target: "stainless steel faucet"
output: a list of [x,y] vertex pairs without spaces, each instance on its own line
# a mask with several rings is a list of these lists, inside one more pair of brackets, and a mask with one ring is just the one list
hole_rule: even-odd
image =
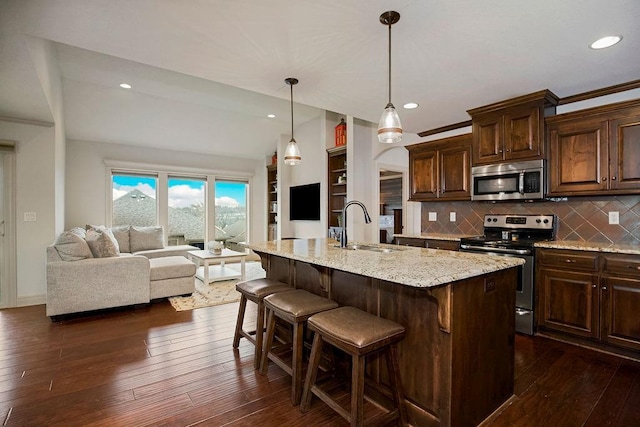
[[340,235],[340,248],[347,248],[347,230],[346,232],[347,224],[347,209],[350,205],[355,204],[359,205],[362,209],[364,213],[364,219],[367,224],[371,223],[371,219],[365,206],[362,202],[356,200],[352,200],[345,203],[345,204],[342,210],[342,216],[343,226],[342,231]]

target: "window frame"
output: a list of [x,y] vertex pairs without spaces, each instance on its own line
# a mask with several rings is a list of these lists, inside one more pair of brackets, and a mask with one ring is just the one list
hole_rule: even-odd
[[[215,240],[215,228],[209,225],[215,223],[215,181],[232,181],[245,182],[247,186],[246,206],[247,212],[247,244],[250,241],[252,216],[251,212],[251,199],[254,174],[249,172],[214,170],[185,167],[110,160],[105,160],[106,192],[106,205],[105,225],[111,228],[113,220],[113,199],[112,174],[151,175],[156,175],[158,180],[157,185],[157,224],[168,230],[168,178],[204,178],[206,185],[205,191],[206,195],[205,200],[205,241]],[[163,244],[167,245],[169,239],[165,235]]]

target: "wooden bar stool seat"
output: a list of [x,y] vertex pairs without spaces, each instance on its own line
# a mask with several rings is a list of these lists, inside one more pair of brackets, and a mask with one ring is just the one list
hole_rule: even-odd
[[[395,407],[375,421],[385,425],[391,421],[399,419],[402,425],[406,425],[406,412],[403,402],[403,395],[398,362],[396,344],[404,338],[405,330],[402,325],[373,315],[352,307],[347,306],[316,314],[310,317],[307,323],[310,330],[314,332],[314,336],[310,359],[301,402],[301,412],[307,412],[310,406],[313,393],[354,426],[362,426],[364,422],[364,389],[365,357],[376,352],[385,352],[391,392]],[[316,384],[317,373],[322,351],[323,341],[352,356],[351,389],[351,409],[347,411]]]
[[[335,301],[316,295],[304,290],[295,290],[288,292],[277,293],[268,296],[264,299],[265,307],[268,313],[266,339],[264,346],[261,363],[261,373],[265,374],[270,359],[292,377],[291,400],[294,405],[299,404],[302,391],[302,360],[304,340],[304,327],[307,319],[312,315],[339,307]],[[292,349],[292,360],[290,365],[272,350],[273,340],[275,332],[276,317],[288,323],[293,326]]]
[[[264,331],[265,314],[264,299],[265,297],[274,293],[293,290],[294,289],[285,283],[265,278],[260,278],[237,283],[235,288],[241,295],[233,344],[233,348],[238,348],[241,336],[245,338],[253,344],[255,348],[254,355],[254,369],[259,370],[262,351]],[[247,301],[251,301],[255,303],[258,309],[256,319],[256,329],[252,331],[244,331],[243,325]]]

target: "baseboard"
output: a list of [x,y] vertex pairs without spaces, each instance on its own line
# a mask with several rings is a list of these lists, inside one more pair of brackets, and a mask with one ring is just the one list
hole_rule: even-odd
[[18,297],[16,302],[16,306],[19,307],[46,304],[46,294],[41,295],[34,295],[30,296]]

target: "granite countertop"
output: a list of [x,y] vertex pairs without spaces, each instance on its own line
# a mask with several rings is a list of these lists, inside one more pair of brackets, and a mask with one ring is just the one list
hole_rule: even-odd
[[610,253],[614,253],[635,254],[640,255],[640,246],[636,245],[624,245],[607,243],[603,243],[579,241],[547,241],[535,243],[535,247],[541,248],[574,250],[581,251],[590,251]]
[[380,244],[369,244],[377,247],[393,249],[391,253],[385,253],[366,250],[353,250],[337,248],[338,242],[331,239],[292,239],[246,244],[253,250],[361,275],[414,287],[424,288],[433,287],[476,276],[513,267],[524,264],[524,259],[432,249]]
[[461,238],[472,237],[476,235],[458,234],[451,234],[429,233],[422,233],[420,234],[394,234],[394,237],[414,238],[419,239],[432,239],[437,240],[456,241],[460,241]]

